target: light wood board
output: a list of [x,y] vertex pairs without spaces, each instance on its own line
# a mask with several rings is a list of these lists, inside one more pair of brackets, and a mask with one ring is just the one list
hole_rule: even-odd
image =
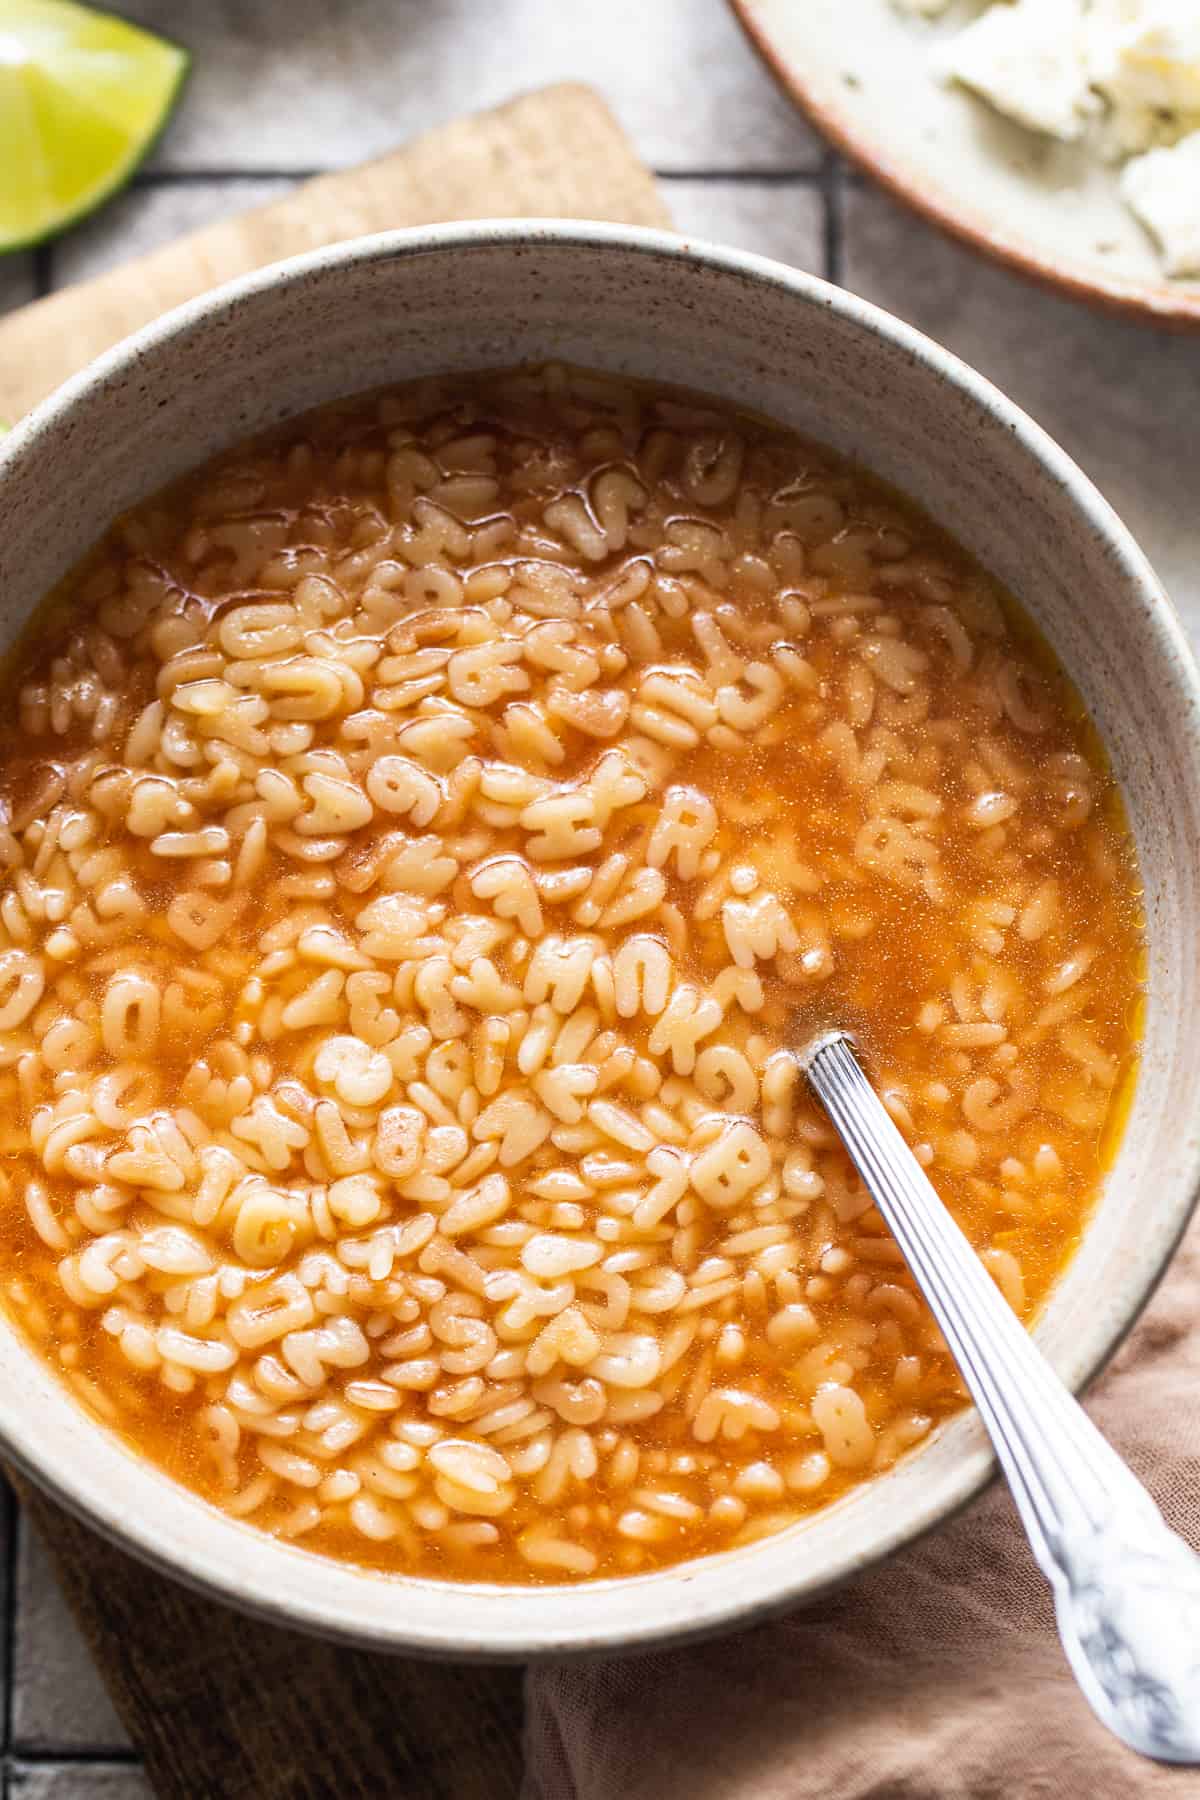
[[93,358],[160,314],[230,279],[282,259],[349,238],[399,227],[490,217],[569,217],[663,226],[669,221],[654,185],[600,97],[583,85],[565,84],[528,95],[495,110],[448,124],[375,161],[306,182],[284,198],[188,235],[148,255],[0,318],[0,418],[12,423]]

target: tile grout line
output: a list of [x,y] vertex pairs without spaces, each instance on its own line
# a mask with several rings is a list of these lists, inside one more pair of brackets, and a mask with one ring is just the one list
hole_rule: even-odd
[[[209,166],[140,170],[133,176],[130,186],[134,190],[213,183],[235,183],[261,181],[302,181],[348,170],[353,164],[297,167]],[[649,170],[655,179],[682,182],[713,182],[820,185],[826,175],[822,164],[783,168],[769,167],[654,167]]]
[[832,283],[842,286],[844,278],[844,184],[845,170],[839,159],[831,153],[823,170],[820,184],[824,206],[824,239],[823,256],[825,277]]
[[141,1754],[135,1750],[107,1749],[42,1749],[8,1751],[4,1758],[6,1771],[11,1772],[14,1767],[29,1768],[56,1767],[87,1768],[99,1766],[127,1770],[143,1767]]
[[32,275],[35,299],[42,299],[54,290],[54,248],[52,243],[45,242],[34,246],[32,253]]
[[140,170],[130,179],[129,188],[134,191],[158,188],[183,187],[208,183],[234,183],[264,181],[303,181],[346,170],[355,165],[341,165],[292,167],[201,167],[185,169],[160,169]]
[[12,1787],[8,1752],[11,1743],[14,1683],[16,1559],[14,1551],[18,1510],[15,1494],[7,1482],[3,1482],[1,1506],[6,1534],[5,1560],[6,1568],[6,1585],[3,1630],[4,1681],[2,1730],[3,1740],[3,1762],[0,1766],[3,1800],[9,1800]]
[[705,167],[693,169],[653,168],[649,171],[656,180],[683,183],[730,183],[736,185],[759,184],[773,186],[799,185],[804,186],[820,186],[826,173],[821,165],[791,168],[750,168],[730,169],[718,167]]
[[6,1588],[4,1602],[3,1632],[4,1682],[3,1709],[3,1749],[6,1759],[12,1748],[14,1717],[18,1568],[19,1535],[23,1527],[21,1511],[13,1490],[5,1483],[4,1492],[4,1522],[6,1526],[5,1571]]

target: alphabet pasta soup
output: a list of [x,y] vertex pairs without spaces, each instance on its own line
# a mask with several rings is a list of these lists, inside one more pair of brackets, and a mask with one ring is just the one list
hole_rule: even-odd
[[0,770],[0,1286],[9,1314],[100,1421],[217,1507],[318,1552],[425,1575],[548,1582],[641,1571],[773,1533],[888,1467],[965,1401],[953,1364],[885,1227],[798,1077],[791,1050],[826,1025],[852,1026],[892,1113],[1014,1309],[1030,1318],[1079,1241],[1136,1069],[1142,946],[1136,863],[1113,781],[1077,697],[1006,595],[929,520],[865,474],[771,425],[690,396],[553,366],[412,385],[328,407],[226,456],[125,517],[49,602],[12,666]]

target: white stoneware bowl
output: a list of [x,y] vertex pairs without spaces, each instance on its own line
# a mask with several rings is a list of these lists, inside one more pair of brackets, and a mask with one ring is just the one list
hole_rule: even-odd
[[[1123,1147],[1083,1244],[1039,1322],[1037,1337],[1056,1369],[1077,1388],[1103,1363],[1148,1297],[1191,1213],[1200,1177],[1200,897],[1200,685],[1176,617],[1140,552],[1107,504],[1058,447],[994,388],[928,340],[860,300],[768,261],[649,232],[578,224],[512,222],[404,232],[345,244],[264,271],[167,315],[73,379],[8,437],[0,454],[0,628],[8,641],[46,591],[121,511],[212,453],[315,403],[396,379],[552,357],[709,390],[847,451],[925,505],[1025,601],[1076,681],[1106,741],[1129,808],[1143,871],[1150,948],[1146,1054]],[[130,1550],[199,1587],[282,1622],[377,1647],[447,1656],[516,1656],[636,1648],[728,1627],[813,1597],[936,1525],[976,1493],[992,1466],[975,1416],[963,1413],[899,1466],[796,1528],[753,1546],[649,1575],[569,1587],[464,1586],[378,1574],[319,1558],[227,1518],[170,1481],[83,1413],[42,1363],[0,1320],[0,1447],[46,1489]]]

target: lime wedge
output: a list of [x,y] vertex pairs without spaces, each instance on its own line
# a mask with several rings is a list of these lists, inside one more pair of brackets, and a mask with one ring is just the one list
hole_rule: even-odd
[[123,185],[145,156],[172,107],[189,62],[182,49],[117,18],[65,0],[0,0],[0,254],[39,242],[86,215]]

